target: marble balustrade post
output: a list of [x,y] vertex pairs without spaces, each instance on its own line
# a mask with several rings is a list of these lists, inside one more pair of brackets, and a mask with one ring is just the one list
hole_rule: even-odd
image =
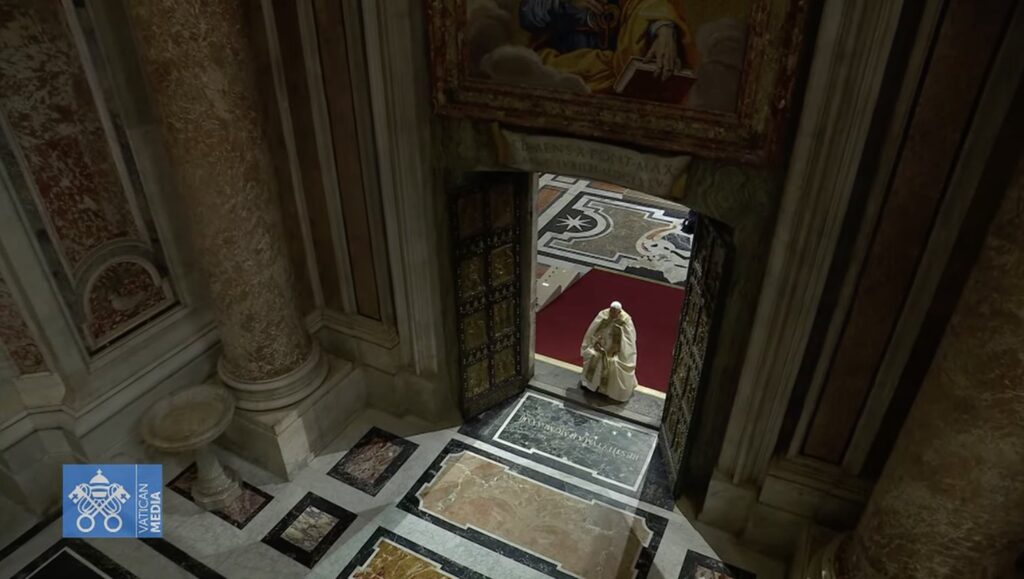
[[908,578],[983,578],[1001,576],[1016,556],[1024,551],[1024,318],[1024,162],[1020,162],[1015,182],[988,233],[987,239],[934,360],[890,458],[855,532],[839,545],[834,573],[843,579]]
[[149,0],[127,2],[142,66],[158,111],[169,152],[177,175],[179,191],[189,210],[196,253],[207,276],[222,338],[223,352],[218,368],[221,379],[232,388],[242,410],[271,410],[281,408],[304,398],[323,382],[329,366],[316,341],[312,339],[298,310],[276,186],[255,77],[255,64],[243,2],[236,0]]

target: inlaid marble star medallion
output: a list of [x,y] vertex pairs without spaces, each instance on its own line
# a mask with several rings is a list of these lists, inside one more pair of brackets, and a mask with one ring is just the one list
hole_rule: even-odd
[[562,187],[564,192],[552,199],[549,193],[544,200],[546,205],[538,220],[538,263],[556,267],[597,267],[628,273],[663,283],[682,285],[686,280],[692,248],[692,236],[683,230],[690,213],[686,208],[632,193],[630,197],[625,193],[602,189],[602,184],[586,182],[569,186],[549,179],[546,191]]

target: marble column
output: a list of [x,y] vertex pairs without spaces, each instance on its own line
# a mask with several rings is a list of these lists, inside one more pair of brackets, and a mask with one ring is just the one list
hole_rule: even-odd
[[929,372],[857,529],[837,550],[835,573],[840,577],[858,579],[924,577],[932,579],[999,576],[1024,549],[1024,323],[1024,162],[1020,163],[1017,178],[988,233],[986,241]]
[[178,189],[189,210],[196,253],[207,276],[221,332],[223,352],[219,365],[219,377],[234,390],[239,408],[247,410],[275,410],[305,398],[323,381],[329,367],[316,342],[312,339],[299,312],[288,258],[276,185],[256,83],[254,54],[247,36],[250,32],[243,2],[236,0],[148,0],[128,3],[141,61],[157,108],[171,159],[179,178]]

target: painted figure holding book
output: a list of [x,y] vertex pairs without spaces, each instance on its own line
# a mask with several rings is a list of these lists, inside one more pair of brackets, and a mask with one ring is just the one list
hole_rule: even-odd
[[618,142],[755,163],[768,162],[776,153],[801,51],[806,0],[424,0],[429,33],[433,109],[442,114]]
[[592,93],[608,93],[682,105],[695,77],[693,72],[699,60],[695,42],[682,16],[680,0],[524,0],[519,5],[518,24],[532,35],[531,44],[544,64],[562,72],[579,76]]

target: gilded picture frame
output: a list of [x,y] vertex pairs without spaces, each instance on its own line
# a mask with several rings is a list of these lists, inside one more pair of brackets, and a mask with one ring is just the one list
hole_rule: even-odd
[[[524,21],[533,16],[524,13],[529,3],[548,2],[550,6],[613,4],[625,23],[631,7],[645,3],[696,7],[709,6],[704,12],[720,10],[714,0],[687,3],[683,0],[426,0],[434,109],[438,114],[483,120],[563,134],[762,166],[777,159],[787,117],[794,98],[794,83],[805,46],[804,28],[809,0],[731,0],[735,14],[695,26],[697,32],[687,29],[686,21],[678,20],[677,68],[684,68],[685,42],[693,44],[695,85],[681,101],[660,102],[613,93],[609,80],[616,79],[615,92],[623,81],[623,67],[608,72],[605,79],[570,74],[575,63],[563,67],[564,55],[582,54],[591,59],[580,66],[590,66],[595,60],[612,62],[628,48],[586,48],[569,54],[563,46],[591,46],[596,35],[569,31],[567,39],[564,26],[545,38],[559,40],[563,49],[537,48],[534,36],[517,42],[509,33],[525,39]],[[646,51],[647,28],[655,28],[646,12],[638,33],[625,37],[626,23],[620,24],[619,47],[623,46],[622,38],[638,38],[636,48]],[[527,81],[509,77],[501,70],[522,70],[524,64],[545,69]],[[631,60],[646,64],[652,56],[634,51]],[[507,55],[522,59],[502,69]],[[675,81],[670,70],[664,73]]]

